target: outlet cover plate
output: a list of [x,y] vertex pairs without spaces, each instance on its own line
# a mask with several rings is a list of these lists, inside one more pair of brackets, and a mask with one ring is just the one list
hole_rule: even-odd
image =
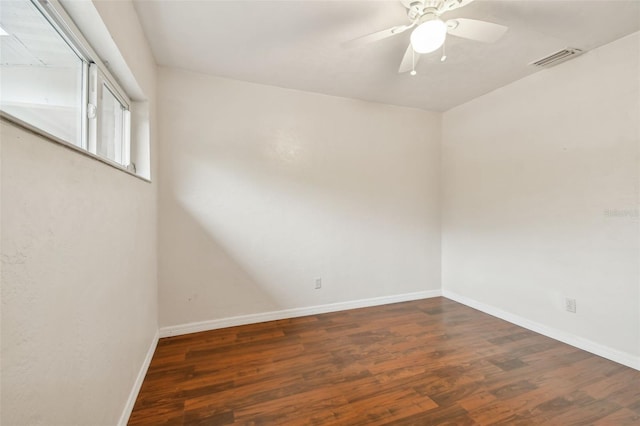
[[576,299],[568,298],[566,298],[565,301],[566,311],[573,313],[576,313]]

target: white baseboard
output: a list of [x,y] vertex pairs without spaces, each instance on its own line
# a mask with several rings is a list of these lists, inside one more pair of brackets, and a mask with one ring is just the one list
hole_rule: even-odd
[[149,367],[157,346],[159,338],[159,332],[156,331],[150,346],[132,388],[125,406],[118,422],[118,426],[126,426],[135,404],[139,392]]
[[160,337],[167,337],[242,325],[318,314],[395,303],[437,297],[442,295],[441,290],[434,290],[379,297],[343,302],[299,308],[288,309],[282,310],[224,318],[206,321],[189,323],[173,326],[162,327],[159,331]]
[[613,361],[640,371],[640,358],[631,354],[613,349],[595,342],[574,335],[530,320],[456,293],[449,290],[443,289],[441,294],[447,298],[463,304],[488,314],[551,338]]

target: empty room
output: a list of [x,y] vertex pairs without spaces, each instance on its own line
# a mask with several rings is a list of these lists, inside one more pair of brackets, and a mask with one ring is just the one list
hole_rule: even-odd
[[640,425],[640,0],[0,0],[0,273],[0,424],[9,426],[210,425]]

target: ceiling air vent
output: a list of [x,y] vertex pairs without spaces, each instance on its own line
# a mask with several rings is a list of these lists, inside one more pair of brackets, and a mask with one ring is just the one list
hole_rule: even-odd
[[584,52],[580,49],[576,48],[566,48],[540,59],[533,62],[529,64],[534,66],[547,68],[568,60],[578,56]]

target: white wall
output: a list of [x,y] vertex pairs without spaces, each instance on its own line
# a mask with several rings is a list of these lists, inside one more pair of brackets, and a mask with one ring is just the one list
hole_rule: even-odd
[[[636,33],[570,61],[521,80],[446,112],[443,121],[443,289],[582,340],[592,347],[601,347],[640,367],[640,327],[638,195],[638,151],[640,140],[639,37]],[[577,314],[565,312],[564,297],[577,298]]]
[[[0,423],[10,425],[114,425],[119,420],[157,330],[156,237],[156,185],[141,180],[2,121],[0,125],[1,156],[2,302],[1,380],[2,384]],[[153,104],[155,93],[155,64],[144,60],[151,57],[145,39],[139,37],[135,12],[130,2],[106,2],[98,7],[104,22],[125,55],[138,57],[131,67],[148,103]]]
[[[440,289],[439,161],[440,114],[283,89],[161,68],[158,89],[160,149],[159,272],[160,326],[168,326],[287,309]],[[314,280],[321,276],[324,288],[315,291]]]

